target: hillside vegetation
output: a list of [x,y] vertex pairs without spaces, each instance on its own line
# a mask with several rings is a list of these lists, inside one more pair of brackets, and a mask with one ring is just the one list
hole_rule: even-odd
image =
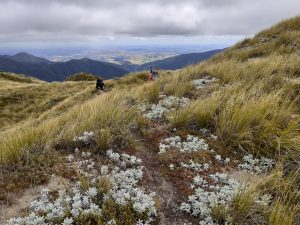
[[26,76],[24,75],[10,73],[4,72],[0,72],[0,90],[3,89],[13,88],[30,84],[37,84],[44,83],[44,82],[35,78]]
[[98,79],[99,78],[101,77],[98,77],[92,74],[82,73],[76,73],[78,74],[74,74],[66,78],[65,81],[94,81]]
[[[92,97],[92,91],[95,85],[94,82],[77,82],[49,83],[38,80],[38,79],[15,74],[2,72],[0,75],[0,84],[4,84],[0,88],[0,124],[1,132],[20,122],[23,122],[30,118],[36,118],[42,114],[48,112],[48,114],[52,108],[56,114],[59,113],[58,108],[59,107],[66,109],[66,104],[71,102],[79,94],[82,99]],[[88,96],[84,95],[89,89]],[[73,105],[79,103],[74,101]]]
[[[0,158],[2,173],[0,200],[8,205],[13,203],[12,194],[33,185],[47,183],[52,173],[67,180],[64,184],[66,192],[44,191],[38,201],[33,203],[34,216],[12,220],[10,224],[19,224],[37,219],[48,224],[226,224],[255,224],[286,225],[299,224],[300,206],[300,106],[299,102],[300,82],[300,17],[295,17],[261,32],[252,38],[243,41],[202,63],[173,72],[162,71],[158,81],[146,83],[147,74],[131,74],[118,80],[107,81],[107,92],[77,100],[78,104],[70,106],[67,110],[28,119],[21,124],[1,133],[0,141],[1,153]],[[25,216],[21,213],[12,216]],[[65,206],[62,199],[67,201]]]

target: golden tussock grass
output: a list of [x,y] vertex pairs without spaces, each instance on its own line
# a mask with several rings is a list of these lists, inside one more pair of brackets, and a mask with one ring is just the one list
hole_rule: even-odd
[[[74,137],[86,131],[92,131],[104,129],[108,129],[114,136],[123,136],[125,139],[128,133],[126,132],[127,126],[134,120],[136,113],[135,109],[128,100],[128,95],[125,95],[121,92],[113,91],[101,95],[82,104],[72,108],[68,111],[57,117],[38,122],[34,120],[30,121],[17,129],[13,129],[2,133],[0,140],[1,151],[0,154],[0,159],[1,163],[6,163],[12,160],[16,160],[19,158],[33,147],[44,148],[54,143],[62,143],[66,144],[71,143]],[[106,133],[106,139],[108,134]]]
[[94,88],[94,84],[86,82],[64,82],[60,83],[56,83],[34,84],[30,84],[16,88],[0,90],[0,126],[2,131],[19,122],[25,121],[26,119],[35,118],[39,116],[43,113],[48,111],[66,100],[75,96],[84,89],[92,85]]

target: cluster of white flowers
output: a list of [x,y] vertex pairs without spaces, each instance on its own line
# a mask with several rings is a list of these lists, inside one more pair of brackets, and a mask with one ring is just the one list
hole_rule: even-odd
[[95,163],[93,159],[92,158],[92,153],[88,152],[84,152],[84,151],[80,153],[80,152],[78,148],[76,148],[75,151],[75,155],[69,154],[66,158],[69,163],[69,166],[75,169],[80,175],[85,177],[91,179],[92,183],[95,183],[96,181],[95,177],[96,178],[98,174],[98,172],[95,168]]
[[129,155],[124,153],[122,154],[117,153],[112,151],[113,150],[108,150],[107,153],[108,158],[115,162],[115,163],[119,163],[121,166],[126,168],[126,165],[140,165],[142,162],[142,160],[134,156]]
[[205,78],[193,80],[193,84],[195,85],[196,89],[201,89],[206,85],[210,83],[218,81],[219,80],[215,78],[205,77]]
[[271,201],[272,197],[272,196],[268,194],[264,194],[264,195],[257,197],[255,202],[258,204],[265,206],[269,205]]
[[143,104],[139,106],[139,110],[142,112],[144,117],[153,120],[158,120],[163,119],[165,113],[176,109],[177,108],[183,107],[187,105],[188,104],[190,100],[187,98],[181,97],[183,98],[178,98],[174,96],[159,95],[161,100],[157,103],[159,104],[146,105],[148,104]]
[[[101,204],[107,200],[111,199],[119,205],[125,206],[129,204],[133,204],[133,209],[138,213],[142,213],[148,215],[148,219],[144,220],[137,220],[138,224],[149,224],[153,219],[156,214],[154,197],[154,193],[148,194],[138,186],[138,182],[142,179],[143,175],[141,160],[133,156],[126,154],[115,153],[111,150],[107,151],[107,157],[113,162],[109,165],[101,165],[94,161],[90,152],[81,152],[77,148],[74,155],[69,155],[67,158],[70,167],[74,168],[82,176],[86,177],[90,181],[90,186],[88,190],[81,188],[79,181],[75,181],[70,190],[60,190],[57,198],[53,198],[48,190],[43,190],[39,199],[32,202],[30,206],[33,212],[27,217],[10,219],[8,222],[9,225],[37,225],[56,224],[71,225],[75,220],[80,221],[81,219],[94,217],[95,218],[101,217],[102,213]],[[104,193],[96,186],[100,179],[108,181],[110,185],[110,190]],[[133,168],[120,168],[114,164],[129,166]],[[106,222],[108,224],[115,224],[114,219]]]
[[194,184],[195,190],[194,194],[188,197],[188,203],[181,203],[180,209],[194,216],[196,216],[200,218],[199,224],[204,225],[215,225],[211,216],[211,212],[212,208],[220,204],[225,204],[229,202],[240,189],[242,185],[238,181],[234,179],[229,178],[228,174],[222,173],[215,173],[217,174],[212,174],[205,178],[198,175],[194,179]]
[[[59,223],[65,225],[69,224],[73,224],[74,220],[91,216],[101,216],[101,210],[97,204],[93,203],[98,201],[97,196],[98,192],[96,188],[89,188],[86,192],[82,191],[78,185],[74,185],[73,190],[68,193],[64,190],[59,190],[58,196],[55,200],[51,200],[51,196],[48,189],[42,190],[41,195],[39,199],[31,202],[30,207],[33,212],[28,217],[20,218],[14,218],[8,221],[8,225],[21,225],[25,224],[28,225],[55,224]],[[67,216],[69,211],[71,215],[71,218]]]
[[198,172],[207,171],[209,169],[211,162],[202,164],[194,162],[195,161],[191,160],[187,163],[185,163],[181,162],[180,165],[185,168],[188,169],[193,170]]
[[[141,224],[142,222],[145,224],[149,223],[156,214],[155,202],[154,199],[155,193],[146,194],[142,189],[138,187],[138,182],[142,179],[143,175],[142,166],[140,166],[142,160],[137,158],[137,157],[126,154],[122,154],[116,153],[111,150],[107,150],[107,155],[111,160],[121,166],[123,170],[116,166],[109,175],[111,186],[111,190],[109,194],[115,201],[117,203],[121,205],[125,205],[129,202],[132,202],[134,210],[140,213],[147,212],[149,220],[145,221],[139,221]],[[129,166],[133,167],[135,168],[125,168]]]
[[203,150],[209,150],[209,147],[205,140],[197,137],[196,136],[188,135],[186,141],[184,141],[182,142],[180,137],[178,136],[167,138],[160,143],[159,148],[159,154],[161,154],[165,152],[170,149],[176,149],[180,151],[181,152],[193,152]]
[[244,164],[239,164],[239,168],[252,174],[257,173],[263,173],[267,172],[272,168],[275,163],[272,159],[264,157],[258,158],[254,158],[252,154],[249,154],[243,157]]
[[34,213],[32,213],[28,216],[23,218],[13,218],[8,221],[8,224],[11,225],[46,225],[44,217],[38,216]]
[[228,158],[222,159],[221,155],[216,155],[214,156],[215,160],[216,160],[224,164],[229,164],[231,160],[232,159]]
[[142,179],[143,175],[142,168],[122,170],[116,169],[112,171],[111,178],[112,189],[111,189],[110,193],[113,198],[118,204],[122,205],[126,205],[129,201],[133,202],[133,206],[134,210],[140,213],[147,212],[149,217],[149,223],[152,217],[156,215],[156,211],[154,199],[155,193],[146,194],[143,190],[139,188],[137,183]]
[[90,144],[94,137],[94,133],[92,132],[88,132],[86,131],[82,134],[84,135],[79,136],[75,136],[73,139],[73,141],[81,141],[85,143],[86,144]]

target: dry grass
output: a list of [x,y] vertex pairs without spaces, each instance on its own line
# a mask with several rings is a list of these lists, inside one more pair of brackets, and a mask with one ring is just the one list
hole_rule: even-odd
[[160,91],[160,86],[158,82],[151,82],[143,85],[137,89],[137,95],[139,100],[148,102],[149,103],[157,103],[159,99]]
[[80,92],[87,87],[94,86],[92,83],[84,82],[64,82],[62,83],[56,83],[34,84],[24,85],[20,87],[0,90],[0,127],[2,131],[11,126],[17,123],[25,120],[31,117],[36,118],[42,113],[47,111],[69,98],[73,98],[73,96]]
[[271,209],[268,220],[268,224],[273,225],[282,225],[280,224],[288,225],[292,225],[296,224],[297,217],[299,217],[299,209],[297,210],[295,206],[291,206],[287,203],[286,202],[279,199],[276,202]]
[[190,82],[191,80],[192,79],[188,76],[185,76],[185,74],[178,71],[172,76],[167,76],[160,80],[161,85],[162,84],[164,92],[168,95],[172,95],[178,97],[184,97],[182,96],[188,97],[192,95],[195,90],[195,89],[194,85]]
[[17,74],[6,72],[0,72],[0,81],[9,81],[19,83],[45,83],[45,82],[33,77],[26,76],[21,74]]
[[193,125],[195,125],[199,127],[207,127],[213,123],[214,115],[218,107],[220,99],[219,95],[214,95],[204,99],[200,99],[193,102],[186,107],[182,109],[177,111],[173,114],[171,115],[169,119],[171,123],[174,127],[189,127]]
[[20,128],[3,132],[0,140],[1,152],[1,162],[7,162],[18,159],[34,146],[42,148],[54,143],[58,143],[66,145],[72,143],[74,136],[78,136],[85,131],[95,131],[103,129],[109,129],[114,138],[122,138],[124,141],[128,136],[127,130],[129,125],[133,120],[136,114],[136,110],[128,101],[128,95],[124,95],[122,92],[112,91],[90,100],[76,107],[71,108],[70,110],[57,117],[48,119],[42,122],[30,121]]

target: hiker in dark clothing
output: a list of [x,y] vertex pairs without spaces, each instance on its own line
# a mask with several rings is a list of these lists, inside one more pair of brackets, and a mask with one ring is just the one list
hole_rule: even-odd
[[152,65],[150,68],[149,80],[148,78],[149,81],[154,81],[158,79],[159,77],[159,76],[158,72],[153,70]]
[[103,91],[104,89],[104,85],[105,87],[104,81],[101,79],[97,79],[96,84],[96,89],[99,90]]

